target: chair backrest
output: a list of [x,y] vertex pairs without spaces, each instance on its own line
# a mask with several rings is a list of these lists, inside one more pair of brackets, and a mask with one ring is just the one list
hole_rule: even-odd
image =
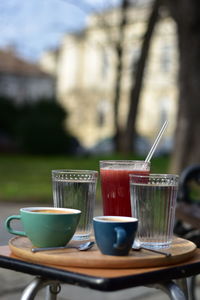
[[178,197],[178,201],[183,201],[189,203],[198,203],[200,206],[200,164],[196,165],[192,165],[184,169],[180,176],[179,187]]

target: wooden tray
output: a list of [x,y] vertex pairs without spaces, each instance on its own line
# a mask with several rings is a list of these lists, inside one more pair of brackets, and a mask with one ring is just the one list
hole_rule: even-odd
[[[28,238],[24,237],[14,237],[9,242],[9,246],[13,254],[30,262],[63,266],[68,267],[98,268],[114,269],[121,268],[125,269],[130,268],[134,268],[164,266],[179,263],[192,257],[196,248],[195,244],[187,240],[179,238],[175,238],[172,243],[170,249],[164,250],[170,252],[173,256],[168,257],[145,250],[135,251],[130,251],[129,256],[110,256],[101,254],[95,245],[92,249],[85,251],[80,251],[72,248],[32,253],[31,251],[32,245]],[[69,242],[72,245],[77,242]]]

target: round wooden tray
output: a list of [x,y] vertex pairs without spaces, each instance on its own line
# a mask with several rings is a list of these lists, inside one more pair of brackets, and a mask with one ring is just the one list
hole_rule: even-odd
[[[34,253],[31,251],[32,245],[29,239],[25,237],[14,237],[9,242],[9,246],[13,254],[30,262],[63,266],[68,267],[98,268],[104,268],[108,269],[119,268],[121,269],[134,268],[164,266],[179,263],[192,257],[196,248],[195,244],[187,240],[179,238],[174,239],[170,248],[165,250],[173,254],[169,257],[151,252],[147,250],[131,251],[128,256],[110,256],[101,254],[95,245],[92,249],[85,251],[80,251],[76,249],[69,248],[65,249],[47,251]],[[70,245],[77,243],[72,241]]]

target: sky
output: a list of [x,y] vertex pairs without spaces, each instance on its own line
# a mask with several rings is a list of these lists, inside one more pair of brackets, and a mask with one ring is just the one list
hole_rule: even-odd
[[86,17],[95,9],[100,9],[105,6],[105,3],[114,4],[117,0],[0,0],[0,48],[4,49],[7,47],[13,47],[20,56],[32,61],[37,61],[45,50],[54,49],[58,47],[61,42],[62,37],[64,33],[76,31],[83,29],[86,25]]

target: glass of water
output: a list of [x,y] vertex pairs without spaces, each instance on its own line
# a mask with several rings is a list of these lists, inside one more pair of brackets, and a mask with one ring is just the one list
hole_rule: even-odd
[[164,174],[151,174],[147,176],[130,175],[130,188],[131,200],[132,216],[138,218],[138,228],[137,239],[142,246],[154,248],[166,248],[170,247],[173,237],[173,233],[175,217],[176,202],[178,187],[178,175]]
[[85,240],[89,239],[92,231],[92,222],[94,210],[96,195],[96,187],[98,175],[98,171],[88,170],[52,170],[52,179],[53,197],[54,207],[79,209],[81,212],[81,217],[77,229],[73,238],[75,240]]

